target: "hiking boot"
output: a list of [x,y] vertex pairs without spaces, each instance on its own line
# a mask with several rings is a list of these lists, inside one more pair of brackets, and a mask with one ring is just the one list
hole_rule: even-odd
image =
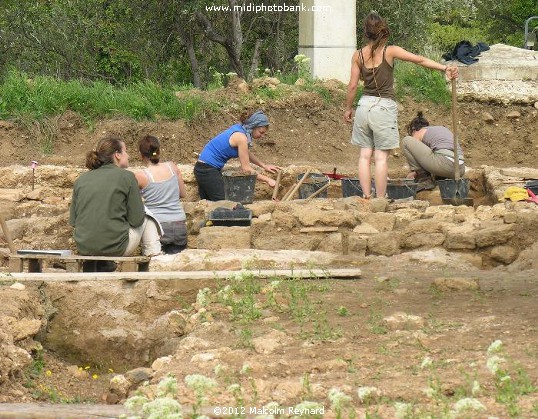
[[96,266],[96,272],[113,272],[116,270],[117,266],[116,262],[110,261],[97,261]]

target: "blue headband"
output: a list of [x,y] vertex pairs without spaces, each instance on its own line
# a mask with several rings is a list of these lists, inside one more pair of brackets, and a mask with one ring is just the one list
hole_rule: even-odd
[[248,118],[246,120],[242,125],[246,132],[247,138],[250,145],[252,138],[252,130],[257,127],[269,126],[269,121],[266,115],[261,111],[257,111]]

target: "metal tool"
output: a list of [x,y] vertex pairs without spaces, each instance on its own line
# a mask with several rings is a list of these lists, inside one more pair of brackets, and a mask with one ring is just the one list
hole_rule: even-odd
[[530,196],[531,197],[526,200],[528,202],[533,202],[537,204],[538,204],[538,197],[531,191],[533,190],[527,189],[527,191]]
[[461,189],[461,184],[465,181],[461,178],[459,168],[458,142],[457,135],[457,112],[456,107],[457,103],[456,84],[456,80],[454,77],[451,81],[452,93],[452,125],[454,144],[454,172],[455,192],[453,197],[444,199],[443,202],[454,205],[462,205],[473,206],[473,199],[462,196]]

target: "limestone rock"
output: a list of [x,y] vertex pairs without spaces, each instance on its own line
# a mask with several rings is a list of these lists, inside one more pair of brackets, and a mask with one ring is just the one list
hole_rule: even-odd
[[522,167],[520,168],[506,168],[500,169],[500,174],[504,176],[529,179],[538,179],[538,168],[528,168]]
[[148,380],[152,377],[154,373],[153,369],[140,367],[129,371],[124,374],[126,379],[130,382],[135,385]]
[[504,215],[504,222],[507,224],[513,224],[517,222],[517,214],[514,212],[509,212]]
[[374,213],[360,213],[359,218],[361,221],[370,225],[380,232],[388,232],[393,230],[395,226],[396,219],[396,215],[392,213],[380,212],[376,212]]
[[41,321],[37,319],[29,319],[25,318],[17,321],[11,325],[13,336],[15,342],[26,339],[26,338],[35,336],[41,328]]
[[364,256],[367,248],[368,240],[359,234],[351,233],[349,235],[348,250],[350,254],[355,254],[360,256]]
[[388,232],[370,236],[368,239],[368,244],[367,248],[371,253],[381,255],[387,256],[391,256],[400,253],[400,236],[392,232]]
[[[5,222],[9,230],[12,240],[21,239],[24,235],[26,228],[28,224],[28,220],[24,219],[12,219]],[[3,231],[0,231],[0,238],[4,238]]]
[[0,189],[0,201],[4,200],[8,201],[17,202],[22,201],[25,197],[25,195],[22,189]]
[[15,289],[21,291],[25,290],[26,288],[27,287],[23,284],[19,282],[16,282],[10,286],[11,289]]
[[213,226],[200,229],[200,233],[198,239],[198,248],[214,250],[225,249],[249,249],[251,246],[251,242],[250,227],[227,227]]
[[440,246],[444,243],[445,239],[445,235],[440,232],[438,233],[426,233],[407,235],[403,235],[401,246],[405,248],[409,248],[413,249],[421,247],[435,247]]
[[390,201],[384,198],[375,198],[370,200],[370,204],[372,212],[386,212]]
[[479,230],[476,234],[476,243],[477,247],[484,247],[496,245],[505,243],[512,238],[515,234],[514,228],[514,224],[495,223],[491,223],[484,228]]
[[493,116],[489,113],[487,112],[483,112],[482,117],[485,123],[492,124],[495,120]]
[[41,201],[43,198],[43,192],[42,188],[38,188],[26,194],[26,198],[30,200],[32,200]]
[[336,232],[328,235],[324,234],[320,236],[324,238],[321,240],[317,250],[322,251],[338,253],[342,253],[343,246],[342,243],[342,233]]
[[291,399],[296,399],[300,397],[302,393],[303,389],[302,385],[299,381],[295,380],[288,380],[277,383],[272,393],[274,397],[274,401],[281,403]]
[[129,390],[133,384],[132,382],[127,379],[124,375],[118,374],[111,379],[109,383],[109,391],[123,398],[127,395]]
[[370,224],[365,222],[364,222],[359,225],[358,225],[353,229],[353,233],[356,233],[362,235],[367,235],[378,234],[380,230],[378,230]]
[[495,246],[491,251],[490,256],[491,258],[504,264],[509,264],[516,260],[518,254],[516,249],[511,246]]
[[67,372],[72,376],[75,378],[80,379],[87,379],[91,376],[90,375],[88,371],[83,369],[83,368],[76,365],[71,365],[67,367]]
[[466,278],[446,278],[436,278],[433,282],[434,286],[443,291],[448,291],[452,290],[456,291],[471,290],[475,290],[479,288],[478,283],[474,279]]
[[195,336],[188,336],[181,340],[181,341],[179,346],[181,350],[186,351],[200,350],[209,348],[210,344],[208,341],[202,339]]
[[328,211],[321,208],[312,208],[309,206],[297,206],[293,208],[293,214],[303,226],[313,226],[317,225],[328,226],[339,226],[354,227],[356,224],[356,220],[353,214],[348,211],[336,210],[332,210]]
[[155,371],[157,371],[162,369],[166,366],[170,364],[172,357],[170,356],[164,356],[154,360],[151,366],[151,368]]
[[448,249],[474,249],[476,246],[476,241],[474,229],[472,225],[465,224],[465,225],[453,227],[447,229],[444,243],[444,247]]
[[260,354],[270,354],[276,351],[291,339],[283,332],[277,330],[273,330],[265,335],[253,339],[252,341],[255,351]]
[[521,117],[521,114],[517,111],[512,111],[505,115],[509,119],[516,119]]
[[424,327],[425,323],[424,319],[422,317],[401,312],[397,312],[390,316],[384,318],[382,323],[391,330],[415,330]]
[[523,270],[532,269],[538,269],[538,241],[532,245],[525,250],[521,251],[517,259],[506,268],[510,272],[519,272]]

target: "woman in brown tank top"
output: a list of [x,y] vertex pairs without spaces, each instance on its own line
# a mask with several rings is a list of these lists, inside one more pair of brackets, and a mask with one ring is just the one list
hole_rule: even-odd
[[[413,54],[398,46],[392,45],[386,45],[390,33],[386,21],[375,12],[370,12],[365,18],[363,26],[363,35],[367,44],[353,54],[351,66],[351,74],[346,96],[344,118],[345,122],[353,122],[352,143],[360,146],[359,165],[359,179],[364,196],[369,199],[372,194],[370,164],[373,156],[375,163],[375,189],[377,197],[385,197],[388,174],[388,157],[391,149],[398,148],[399,144],[399,138],[397,118],[397,105],[394,99],[393,74],[394,60],[398,59],[414,63],[427,68],[444,72],[448,79],[458,78],[458,67],[444,65],[422,56]],[[359,79],[364,80],[364,89],[353,119],[353,102],[355,98]]]

